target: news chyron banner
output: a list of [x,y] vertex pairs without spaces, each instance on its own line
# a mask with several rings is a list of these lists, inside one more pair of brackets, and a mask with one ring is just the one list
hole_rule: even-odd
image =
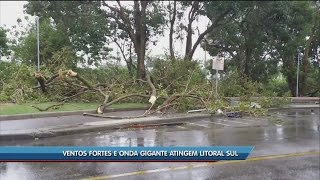
[[184,162],[193,161],[203,162],[225,160],[245,160],[253,149],[253,146],[221,146],[199,147],[181,147],[183,146],[175,147],[101,147],[83,146],[79,147],[73,146],[2,146],[0,149],[0,161],[13,162],[41,162],[39,161],[48,162],[52,161],[75,162],[95,161],[114,162],[177,162],[182,161]]

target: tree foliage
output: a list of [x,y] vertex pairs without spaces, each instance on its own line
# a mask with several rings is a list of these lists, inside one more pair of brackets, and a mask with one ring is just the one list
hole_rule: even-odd
[[[58,67],[56,63],[57,58],[53,56],[55,56],[61,51],[66,48],[72,46],[67,40],[63,33],[57,29],[55,29],[48,19],[41,23],[39,28],[40,48],[40,65],[45,66],[50,69],[53,69],[54,67]],[[26,35],[21,37],[21,41],[16,44],[13,44],[12,50],[14,51],[15,60],[23,63],[27,65],[37,65],[37,34],[35,26],[31,26],[29,31]],[[76,63],[74,60],[67,63],[72,67],[75,67]],[[76,56],[73,52],[73,60]],[[62,57],[67,59],[69,57]]]
[[[238,4],[234,2],[214,1],[208,1],[204,2],[196,1],[181,1],[182,9],[186,11],[184,12],[187,18],[186,24],[181,21],[180,20],[179,29],[185,32],[186,40],[186,45],[184,59],[187,60],[191,60],[197,48],[201,42],[208,33],[214,33],[216,28],[217,28],[229,21],[233,18],[235,12],[235,8]],[[203,32],[200,32],[198,27],[195,28],[193,24],[201,17],[206,17],[209,19],[209,23]],[[192,37],[196,30],[198,31],[198,37],[194,42]]]
[[[114,1],[29,1],[25,7],[25,12],[30,15],[38,15],[40,19],[40,72],[34,73],[37,60],[37,46],[36,29],[34,23],[27,19],[29,23],[27,29],[20,31],[16,30],[10,34],[15,37],[7,42],[6,30],[0,28],[0,52],[2,56],[12,49],[11,62],[0,62],[1,89],[0,100],[17,102],[31,100],[35,97],[46,100],[65,102],[71,100],[81,101],[85,100],[103,102],[99,110],[121,100],[133,102],[145,102],[145,98],[150,98],[151,108],[155,105],[157,111],[172,107],[179,109],[208,108],[215,110],[222,107],[229,108],[229,103],[223,96],[239,96],[243,100],[237,110],[250,110],[250,97],[287,96],[289,91],[295,97],[297,62],[297,49],[304,54],[300,63],[299,95],[317,96],[320,92],[319,82],[320,12],[318,2],[302,1],[285,2],[277,1],[173,1],[169,2],[155,1],[134,1],[130,2]],[[209,80],[207,71],[201,68],[200,64],[192,59],[199,44],[209,52],[211,56],[223,55],[226,59],[225,71],[220,74],[218,97],[214,93],[214,82]],[[159,51],[151,48],[158,43],[158,38],[163,35],[167,27],[169,36],[167,45],[170,52],[170,58],[154,58],[149,56],[148,51]],[[181,54],[177,51],[174,41],[180,38],[186,40],[185,49]],[[202,30],[194,25],[203,17],[210,23]],[[115,57],[109,54],[111,42],[117,45],[119,52]],[[269,107],[274,103],[267,99],[263,99],[259,102],[265,107]],[[127,68],[122,66],[121,59],[125,60]],[[97,65],[95,70],[86,65]],[[18,26],[22,20],[18,19]],[[103,63],[107,65],[97,67]],[[112,64],[113,59],[117,62]]]
[[145,61],[146,51],[148,43],[153,43],[154,45],[157,41],[156,36],[162,34],[165,22],[165,13],[162,5],[160,1],[134,1],[132,7],[127,6],[123,6],[119,0],[115,6],[109,1],[103,3],[107,8],[105,17],[109,20],[110,26],[115,30],[116,38],[128,40],[132,42],[135,52],[137,56],[137,78],[145,78],[146,74],[145,65]]
[[[309,66],[309,54],[307,52],[308,43],[304,40],[307,36],[311,37],[312,31],[312,22],[319,22],[319,19],[312,15],[315,10],[311,5],[311,2],[294,2],[248,1],[238,2],[235,18],[231,21],[220,28],[219,30],[208,35],[206,45],[210,54],[215,56],[219,53],[225,54],[227,61],[226,71],[235,70],[254,81],[266,83],[272,76],[278,73],[278,66],[283,64],[281,70],[285,76],[292,95],[295,95],[295,90],[296,84],[295,79],[296,73],[297,51],[301,46],[300,51],[306,51],[303,62],[301,83],[300,87],[306,88],[306,80],[302,77],[307,76]],[[302,91],[303,95],[307,93]]]
[[2,27],[0,27],[0,59],[1,61],[1,56],[7,55],[8,53],[9,48],[8,45],[8,39],[6,34],[7,30],[6,30]]
[[40,16],[40,22],[45,21],[48,19],[53,20],[54,27],[59,31],[61,35],[64,35],[65,41],[68,41],[72,46],[74,52],[82,51],[82,55],[86,57],[83,61],[86,60],[85,63],[98,65],[102,59],[105,59],[110,49],[106,47],[107,43],[107,39],[106,36],[109,35],[109,30],[107,24],[108,23],[102,14],[101,5],[99,1],[52,1],[29,1],[25,6],[25,12],[31,15],[36,15]]

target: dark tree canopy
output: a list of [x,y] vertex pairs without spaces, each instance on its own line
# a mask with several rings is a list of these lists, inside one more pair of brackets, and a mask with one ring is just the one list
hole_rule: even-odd
[[67,35],[68,39],[72,45],[75,52],[79,51],[86,55],[88,59],[87,63],[91,65],[92,63],[98,64],[101,59],[106,58],[107,53],[110,49],[106,47],[107,43],[107,39],[106,37],[109,33],[106,19],[105,18],[102,13],[101,7],[101,3],[97,1],[29,1],[25,6],[25,10],[27,14],[33,15],[37,15],[40,17],[40,21],[44,21],[45,19],[49,19],[53,20],[55,27],[63,34]]
[[151,43],[155,44],[157,41],[157,35],[161,35],[163,31],[166,22],[164,8],[161,1],[134,1],[132,7],[128,6],[123,6],[121,2],[117,1],[116,5],[112,5],[112,2],[108,1],[104,1],[103,4],[107,9],[105,12],[105,17],[116,32],[112,33],[117,35],[116,38],[128,40],[132,42],[135,52],[137,56],[137,78],[145,78],[146,76],[145,59],[147,47],[148,44]]
[[7,30],[3,29],[5,28],[0,27],[0,57],[8,54],[9,47],[8,46],[8,39],[6,34]]

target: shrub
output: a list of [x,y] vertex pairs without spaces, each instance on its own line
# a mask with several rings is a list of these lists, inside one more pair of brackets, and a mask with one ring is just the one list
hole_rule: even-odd
[[188,89],[196,88],[199,85],[205,83],[205,79],[202,73],[198,63],[195,61],[186,61],[178,59],[174,61],[166,59],[158,59],[153,62],[152,76],[155,84],[158,88],[164,88],[168,87],[167,91],[170,94],[183,92],[186,88],[187,83],[188,85]]

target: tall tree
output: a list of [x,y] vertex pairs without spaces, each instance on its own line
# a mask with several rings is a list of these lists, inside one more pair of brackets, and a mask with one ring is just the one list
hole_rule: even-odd
[[137,78],[145,78],[146,76],[145,61],[146,49],[149,41],[154,43],[157,41],[154,39],[150,39],[154,36],[161,34],[163,31],[163,26],[165,23],[164,12],[160,1],[133,1],[133,7],[131,8],[128,6],[123,6],[120,1],[117,1],[117,5],[111,5],[110,1],[104,2],[103,0],[103,4],[109,9],[106,12],[106,16],[109,21],[109,23],[115,27],[119,30],[126,33],[133,45],[135,52],[137,55]]
[[36,15],[40,16],[40,23],[46,19],[52,19],[55,27],[68,37],[68,41],[72,44],[72,48],[73,48],[75,52],[80,52],[86,56],[87,62],[90,65],[94,63],[97,66],[101,59],[105,59],[107,54],[110,50],[107,46],[107,40],[106,36],[110,34],[109,33],[106,19],[103,16],[101,8],[101,3],[97,1],[29,1],[25,6],[25,12],[31,15]]
[[0,27],[0,59],[1,61],[1,56],[7,55],[8,53],[8,49],[9,49],[8,45],[8,41],[6,33],[8,31],[6,30],[2,27]]
[[173,2],[169,2],[168,8],[169,14],[170,24],[169,41],[169,47],[170,53],[170,57],[173,61],[175,58],[175,56],[173,44],[174,27],[176,21],[177,7],[177,1],[175,0]]
[[218,53],[222,53],[226,54],[227,62],[227,68],[236,68],[236,70],[244,76],[246,76],[255,81],[266,82],[269,76],[276,73],[278,60],[273,54],[273,53],[268,47],[268,37],[267,30],[270,23],[268,19],[270,15],[268,14],[269,8],[273,5],[269,2],[261,1],[257,2],[251,1],[245,1],[239,2],[236,8],[236,14],[232,20],[216,29],[214,32],[208,34],[206,43],[207,49],[212,56],[216,56]]
[[132,42],[128,36],[124,33],[123,32],[120,34],[118,33],[114,36],[116,37],[110,36],[110,37],[112,40],[117,46],[120,51],[121,54],[123,59],[125,60],[127,67],[128,70],[130,75],[134,75],[133,74],[137,69],[136,65],[136,61],[133,60],[133,47]]
[[310,72],[310,63],[309,58],[311,59],[315,57],[320,44],[320,3],[315,1],[313,5],[312,3],[313,15],[313,19],[311,27],[311,29],[308,36],[309,38],[306,43],[304,51],[304,55],[302,65],[302,71],[303,71],[301,75],[301,93],[302,95],[306,95],[308,90],[307,77]]
[[[181,3],[185,6],[190,7],[187,17],[187,24],[185,25],[181,24],[180,26],[186,31],[186,44],[185,55],[184,60],[191,60],[194,54],[196,49],[207,34],[211,32],[216,28],[229,21],[232,19],[235,13],[235,8],[237,3],[233,2],[219,1],[208,1],[204,2],[196,1],[184,1]],[[193,44],[192,36],[194,33],[195,28],[193,27],[193,23],[198,20],[200,16],[206,16],[210,21],[205,30],[199,34],[198,38],[197,38]]]
[[[297,84],[296,77],[298,57],[297,53],[298,49],[304,50],[298,47],[305,47],[306,43],[305,38],[310,34],[312,23],[312,9],[309,2],[305,1],[293,2],[282,2],[273,2],[273,6],[270,12],[277,21],[268,29],[270,34],[273,38],[272,45],[274,49],[278,54],[283,63],[282,72],[287,78],[288,85],[290,89],[293,96],[297,96],[296,91]],[[299,91],[301,94],[301,86],[299,83]],[[298,81],[301,82],[301,79]]]
[[[56,65],[53,59],[54,55],[59,52],[64,50],[63,49],[71,46],[67,36],[57,29],[54,28],[48,19],[47,20],[43,20],[39,27],[40,32],[39,36],[41,41],[40,42],[40,65],[46,66],[50,69],[54,63]],[[20,40],[12,43],[12,49],[14,52],[14,58],[19,61],[25,64],[30,65],[37,65],[37,37],[35,25],[32,25],[26,33],[24,31],[25,35],[21,35]],[[76,57],[75,53],[71,50],[74,58],[68,58],[74,60],[69,62],[69,68],[76,66]]]
[[116,5],[112,5],[111,1],[103,1],[104,6],[108,8],[106,11],[106,16],[110,24],[117,27],[118,30],[121,30],[127,34],[133,44],[134,49],[137,56],[137,78],[145,78],[146,76],[145,61],[146,49],[149,41],[155,43],[157,39],[150,39],[153,37],[162,33],[164,28],[165,20],[165,13],[161,2],[157,1],[133,1],[133,7],[127,6],[123,6],[119,0]]
[[[253,80],[265,82],[272,74],[276,73],[280,61],[283,65],[281,70],[287,79],[288,85],[293,96],[295,95],[296,83],[296,73],[297,51],[299,46],[305,47],[306,44],[305,37],[312,33],[311,23],[313,19],[312,16],[312,9],[309,2],[293,2],[248,1],[244,2],[239,2],[236,17],[229,23],[207,36],[208,40],[207,48],[211,55],[215,55],[219,52],[227,53],[230,60],[227,64],[235,66],[239,72]],[[308,63],[306,55],[304,62]],[[302,78],[300,81],[305,82]]]

